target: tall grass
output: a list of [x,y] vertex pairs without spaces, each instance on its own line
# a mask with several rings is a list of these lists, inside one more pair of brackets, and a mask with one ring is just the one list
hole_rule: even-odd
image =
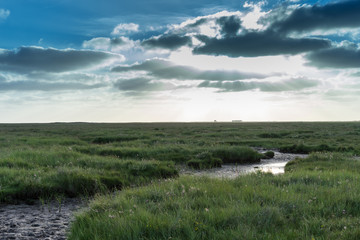
[[134,189],[128,189],[116,195],[99,196],[92,202],[87,210],[78,214],[72,228],[68,239],[360,239],[360,174],[355,170],[360,168],[360,162],[346,155],[330,154],[314,154],[304,160],[298,160],[288,165],[286,175],[275,176],[270,174],[258,173],[240,177],[234,180],[187,177],[166,181],[148,186]]
[[57,195],[64,195],[70,197],[85,195],[90,195],[115,189],[119,190],[127,186],[144,184],[153,179],[174,177],[178,174],[173,162],[160,161],[119,160],[118,158],[110,157],[87,156],[76,152],[55,148],[48,151],[32,150],[17,151],[9,153],[6,157],[0,158],[0,202],[11,202],[47,197],[54,197]]

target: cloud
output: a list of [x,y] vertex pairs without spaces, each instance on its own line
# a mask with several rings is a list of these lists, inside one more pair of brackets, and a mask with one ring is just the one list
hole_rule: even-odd
[[262,74],[242,72],[234,70],[235,71],[225,70],[200,70],[193,67],[187,66],[176,65],[169,61],[157,59],[153,59],[144,62],[140,64],[136,64],[129,66],[119,66],[112,69],[113,72],[147,71],[148,75],[154,78],[165,79],[190,80],[225,81],[248,79],[254,78],[259,79],[269,77]]
[[32,72],[25,75],[22,75],[22,77],[25,77],[30,80],[34,80],[38,81],[41,80],[55,82],[68,82],[91,83],[97,83],[106,82],[108,78],[107,77],[107,76],[102,74],[86,73],[77,72],[63,73],[38,72]]
[[[255,5],[244,4],[247,6],[253,6],[253,12],[229,12],[225,11],[211,15],[199,17],[184,22],[178,25],[174,25],[163,35],[143,41],[143,45],[152,48],[165,48],[173,50],[186,45],[193,47],[193,53],[217,56],[222,55],[236,58],[239,57],[250,57],[284,55],[293,55],[321,50],[332,47],[329,39],[313,37],[311,31],[315,30],[324,31],[331,29],[340,29],[347,32],[346,28],[356,28],[360,27],[360,1],[339,1],[322,5],[302,5],[290,3],[289,5],[283,5],[270,11],[266,12],[261,11],[261,4]],[[190,36],[194,36],[198,39],[193,41],[190,46]],[[302,33],[302,36],[294,35],[294,33]],[[252,22],[255,18],[256,22]]]
[[63,72],[92,67],[111,61],[122,61],[125,59],[122,55],[96,51],[84,50],[74,50],[72,49],[60,50],[52,48],[28,47],[21,47],[16,50],[0,50],[0,69],[4,71],[13,71],[19,73],[28,73],[33,71],[56,72]]
[[233,28],[237,29],[242,21],[241,17],[244,14],[238,11],[236,12],[221,11],[214,14],[204,16],[200,16],[192,19],[189,19],[177,25],[170,25],[168,31],[166,32],[167,34],[186,35],[190,35],[199,34],[214,37],[220,35],[222,30],[226,32]]
[[216,21],[221,27],[221,31],[220,29],[221,34],[225,36],[226,37],[231,37],[236,36],[241,27],[241,25],[242,21],[236,16],[232,15],[234,16],[227,16],[221,17]]
[[160,48],[172,50],[175,50],[183,46],[190,45],[191,45],[191,37],[187,36],[181,36],[173,34],[169,35],[164,35],[156,37],[153,37],[142,42],[141,45],[147,48]]
[[353,73],[349,76],[354,77],[360,77],[360,72],[355,72],[357,73]]
[[251,82],[247,81],[223,82],[217,81],[219,82],[211,82],[205,81],[198,85],[199,88],[215,88],[219,89],[219,92],[237,92],[254,90],[258,90],[264,92],[274,92],[293,91],[297,91],[317,86],[319,83],[318,81],[305,78],[294,78],[286,80],[275,81],[277,82],[271,81],[255,81]]
[[126,34],[130,32],[138,32],[139,30],[139,25],[134,23],[125,23],[121,24],[118,24],[113,30],[111,34],[114,35],[121,35]]
[[4,20],[8,18],[10,14],[10,11],[5,9],[0,9],[0,20]]
[[135,45],[134,41],[133,41],[128,38],[124,37],[111,38],[101,37],[97,37],[99,38],[94,38],[90,40],[86,41],[83,42],[83,48],[89,49],[100,50],[111,51],[115,51],[126,50],[135,46]]
[[298,32],[309,31],[319,29],[323,30],[337,28],[351,28],[360,27],[360,1],[356,0],[350,1],[341,1],[333,3],[329,3],[325,5],[321,6],[317,5],[311,6],[303,6],[292,11],[290,15],[273,23],[270,28],[278,32],[286,33],[291,32]]
[[42,81],[3,81],[5,82],[0,82],[0,90],[1,92],[6,91],[56,91],[79,90],[88,90],[92,89],[101,88],[105,86],[104,84],[86,84],[74,82],[67,82],[59,83],[61,82],[54,83]]
[[193,52],[194,54],[221,55],[225,55],[231,57],[246,57],[269,56],[279,55],[283,54],[292,55],[310,51],[318,50],[323,48],[327,48],[331,46],[331,42],[327,40],[311,38],[292,38],[280,36],[274,32],[267,31],[259,32],[250,32],[237,36],[218,39],[219,38],[210,38],[203,36],[198,37],[205,45],[194,48]]
[[142,92],[161,91],[172,90],[177,88],[177,86],[171,83],[155,81],[150,79],[144,78],[134,78],[132,79],[120,80],[115,83],[114,86],[120,90],[124,91],[137,92]]
[[320,68],[360,68],[360,49],[356,47],[352,46],[344,46],[340,47],[335,47],[314,52],[308,54],[306,57],[309,61],[307,64],[309,66],[314,66]]

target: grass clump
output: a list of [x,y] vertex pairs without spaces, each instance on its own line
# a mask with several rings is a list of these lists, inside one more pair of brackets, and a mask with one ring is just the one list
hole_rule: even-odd
[[133,136],[117,136],[113,137],[108,136],[104,137],[97,137],[92,140],[92,143],[97,144],[106,144],[116,142],[122,142],[136,140],[140,138],[141,137]]
[[266,151],[264,154],[264,155],[266,159],[270,159],[274,157],[275,155],[276,154],[272,151]]
[[189,160],[187,163],[188,166],[195,169],[207,169],[217,167],[221,167],[222,163],[222,160],[219,158],[214,157],[210,152],[203,152],[196,155],[196,158]]
[[301,154],[308,154],[311,152],[320,152],[335,151],[336,149],[326,144],[322,144],[314,146],[311,146],[303,144],[296,144],[289,146],[285,146],[280,148],[280,152],[292,153]]
[[223,162],[224,163],[234,163],[239,164],[250,163],[254,163],[259,162],[263,155],[252,149],[248,147],[228,146],[218,146],[220,147],[215,147],[211,150],[211,154],[216,158],[220,158]]
[[259,137],[264,138],[282,138],[287,136],[291,134],[290,132],[284,132],[282,133],[262,133],[258,135]]

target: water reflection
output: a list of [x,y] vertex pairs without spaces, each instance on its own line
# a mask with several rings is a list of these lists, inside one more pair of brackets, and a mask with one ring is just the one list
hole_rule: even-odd
[[264,159],[259,163],[253,164],[236,165],[234,164],[225,164],[220,168],[216,168],[205,170],[195,170],[187,168],[180,171],[181,174],[189,175],[202,176],[216,177],[221,178],[234,178],[240,175],[251,173],[257,171],[270,172],[274,174],[279,174],[284,173],[284,168],[286,163],[298,157],[300,158],[304,158],[308,155],[304,154],[298,154],[282,153],[274,151],[275,155],[274,158],[268,160]]

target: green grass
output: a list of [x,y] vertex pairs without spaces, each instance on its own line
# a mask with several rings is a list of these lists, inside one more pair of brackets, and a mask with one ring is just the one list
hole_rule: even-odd
[[[13,203],[42,198],[55,198],[60,195],[69,197],[96,196],[89,209],[78,216],[71,229],[70,239],[170,239],[260,239],[359,239],[360,195],[359,176],[359,161],[351,158],[355,154],[360,155],[360,122],[284,123],[243,123],[139,123],[117,124],[65,123],[41,124],[0,124],[0,203]],[[234,180],[182,177],[178,178],[177,165],[188,165],[198,169],[216,167],[226,163],[254,163],[265,157],[271,157],[271,153],[261,154],[253,150],[254,146],[269,149],[278,149],[284,152],[301,153],[312,153],[306,160],[297,160],[286,165],[286,175],[256,174],[244,176]],[[114,195],[114,190],[123,190]]]
[[[12,202],[51,195],[62,194],[69,196],[78,196],[84,194],[93,194],[131,185],[141,185],[149,182],[149,179],[156,179],[172,176],[177,176],[174,164],[181,165],[187,164],[195,168],[206,168],[217,167],[225,163],[234,163],[238,164],[258,162],[263,156],[249,147],[277,148],[284,152],[307,153],[315,151],[350,152],[354,154],[360,154],[360,148],[356,143],[360,141],[360,122],[349,122],[347,123],[163,123],[99,124],[77,123],[31,124],[0,124],[0,202]],[[136,172],[132,166],[138,164],[146,169],[145,173]],[[210,154],[208,158],[198,157],[206,153]]]
[[64,148],[54,148],[47,151],[39,150],[19,150],[7,154],[7,156],[0,159],[0,202],[15,202],[20,200],[25,201],[40,198],[50,198],[60,195],[71,197],[86,195],[87,196],[116,189],[119,190],[127,186],[144,184],[153,179],[173,177],[178,175],[173,162],[157,161],[121,160],[111,157],[101,157],[84,155]]
[[348,155],[327,153],[329,154],[314,154],[304,160],[298,160],[288,165],[286,174],[278,176],[260,173],[240,177],[234,180],[225,180],[205,178],[185,177],[175,180],[170,180],[144,187],[133,189],[128,189],[116,195],[99,196],[92,202],[87,210],[77,215],[76,219],[72,227],[69,239],[252,239],[360,239],[360,174],[355,170],[360,168],[360,161],[351,159]]

